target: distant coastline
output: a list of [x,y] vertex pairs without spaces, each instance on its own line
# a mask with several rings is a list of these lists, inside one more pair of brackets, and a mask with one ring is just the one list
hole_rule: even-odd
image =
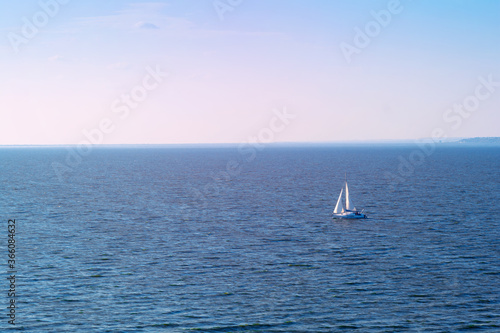
[[470,138],[462,139],[457,142],[458,144],[471,145],[486,145],[490,146],[494,145],[496,146],[500,146],[500,137],[477,137],[473,138]]

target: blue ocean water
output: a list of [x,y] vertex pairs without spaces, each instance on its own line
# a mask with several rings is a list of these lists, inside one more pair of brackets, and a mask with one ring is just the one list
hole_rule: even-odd
[[[500,331],[500,148],[463,147],[442,147],[428,155],[416,154],[416,145],[402,146],[348,146],[266,147],[262,150],[242,151],[234,147],[135,147],[95,148],[80,160],[66,160],[71,149],[51,147],[0,148],[1,212],[4,225],[4,262],[7,263],[7,219],[16,219],[16,329],[31,332],[328,332],[348,331],[371,332],[412,332]],[[353,221],[331,220],[331,213],[347,173],[351,198],[359,209],[364,208],[370,219]],[[0,329],[7,330],[8,283],[3,272],[4,308]],[[55,172],[54,163],[66,166],[59,178]],[[421,157],[416,166],[402,162]]]

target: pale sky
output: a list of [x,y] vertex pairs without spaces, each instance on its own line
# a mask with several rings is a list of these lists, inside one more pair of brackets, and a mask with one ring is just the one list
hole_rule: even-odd
[[[272,141],[304,142],[430,138],[433,129],[440,128],[450,137],[500,136],[500,0],[391,0],[387,1],[327,0],[168,0],[161,1],[31,0],[14,1],[0,0],[0,100],[2,120],[0,124],[0,145],[25,144],[76,144],[86,138],[84,131],[94,133],[95,142],[107,144],[143,143],[223,143],[244,142],[253,136],[272,134]],[[279,112],[294,115],[284,121],[276,118]],[[102,137],[91,131],[101,126]],[[465,103],[466,110],[453,106]]]

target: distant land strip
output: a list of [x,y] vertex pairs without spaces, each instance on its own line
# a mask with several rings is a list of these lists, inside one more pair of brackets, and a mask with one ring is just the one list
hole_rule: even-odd
[[468,138],[462,139],[457,142],[460,144],[464,144],[485,145],[500,145],[500,137],[475,137],[473,138]]

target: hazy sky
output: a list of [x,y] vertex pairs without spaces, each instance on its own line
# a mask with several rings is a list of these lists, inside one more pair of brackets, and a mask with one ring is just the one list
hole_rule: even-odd
[[0,0],[0,103],[1,107],[0,144],[76,144],[85,138],[85,130],[99,143],[179,143],[244,142],[254,135],[281,141],[321,141],[407,139],[430,137],[434,129],[441,128],[446,136],[500,136],[500,36],[500,0],[392,0],[388,1],[324,0],[190,0],[138,1],[67,0],[15,1]]

